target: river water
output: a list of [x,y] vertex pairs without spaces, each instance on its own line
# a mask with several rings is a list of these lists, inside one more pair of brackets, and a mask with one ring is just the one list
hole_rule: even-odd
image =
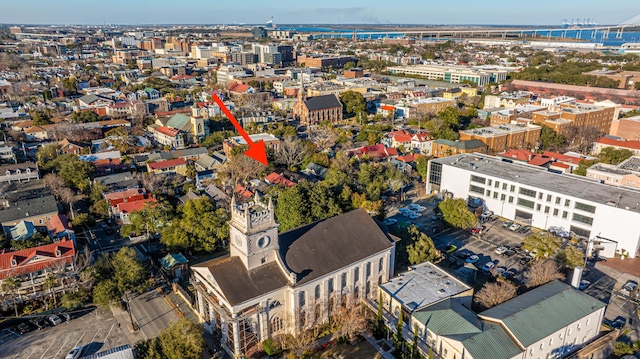
[[[568,39],[581,39],[593,43],[599,43],[609,47],[616,47],[628,42],[640,42],[640,32],[623,32],[620,37],[613,29],[605,38],[605,33],[601,30],[597,31],[591,30],[568,29],[552,31],[551,37],[557,39],[562,38],[563,34]],[[295,30],[299,32],[303,32],[326,33],[326,37],[352,38],[354,30],[350,29],[323,27],[297,26],[277,28],[280,30]],[[356,36],[360,39],[375,39],[387,37],[394,38],[405,36],[400,32],[385,34],[375,34],[371,35],[365,34],[360,34]],[[543,38],[537,39],[542,41],[549,36],[549,32],[540,30],[536,32]],[[373,31],[378,32],[384,32],[384,30],[356,30],[356,33],[369,32]],[[523,32],[527,34],[531,34],[535,31],[533,30]],[[497,37],[501,36],[496,34]]]

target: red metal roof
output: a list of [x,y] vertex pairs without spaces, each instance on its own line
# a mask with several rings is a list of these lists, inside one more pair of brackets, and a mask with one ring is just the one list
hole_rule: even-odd
[[273,172],[264,178],[269,183],[276,185],[281,184],[288,187],[291,187],[295,185],[295,183],[287,179],[281,175],[275,172]]
[[117,205],[117,210],[121,213],[126,214],[130,213],[134,211],[141,211],[145,203],[155,203],[157,199],[153,198],[148,198],[140,200],[136,201],[128,202],[121,203]]
[[599,139],[595,142],[600,143],[606,145],[625,148],[629,149],[640,150],[640,141],[626,140],[616,140],[611,138],[605,137],[603,137]]
[[[69,240],[64,240],[50,244],[11,252],[0,252],[0,280],[39,271],[59,265],[61,263],[72,263],[75,253],[75,247],[73,241]],[[60,251],[60,256],[55,256],[58,250]],[[14,258],[16,266],[11,265]]]
[[171,128],[166,126],[163,126],[156,128],[156,131],[171,137],[176,137],[179,133],[180,131],[176,129]]
[[68,222],[67,218],[63,215],[59,214],[56,214],[47,221],[46,225],[48,232],[56,234],[62,232],[66,230],[70,230],[72,229]]
[[104,195],[105,198],[110,201],[111,200],[121,199],[133,196],[138,194],[142,194],[146,192],[146,190],[144,189],[137,188],[135,189],[130,189],[122,191],[108,193]]

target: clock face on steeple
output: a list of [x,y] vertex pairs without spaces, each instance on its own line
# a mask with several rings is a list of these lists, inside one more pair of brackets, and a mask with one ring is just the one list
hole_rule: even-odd
[[242,246],[242,237],[240,235],[236,235],[235,237],[235,241],[236,245],[241,246]]
[[268,246],[269,245],[271,240],[269,236],[267,235],[263,235],[265,236],[260,237],[257,242],[257,246],[260,248],[264,248]]

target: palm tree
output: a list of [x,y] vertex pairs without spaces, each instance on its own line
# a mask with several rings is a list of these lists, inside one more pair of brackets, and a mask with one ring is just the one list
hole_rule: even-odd
[[15,277],[9,277],[4,279],[0,285],[0,290],[2,291],[3,295],[9,293],[12,297],[16,318],[18,315],[17,302],[15,299],[15,294],[21,285],[21,281]]
[[44,287],[48,290],[52,297],[54,301],[54,305],[57,305],[57,299],[54,292],[53,293],[53,288],[55,288],[58,283],[58,279],[53,273],[49,273],[43,282]]

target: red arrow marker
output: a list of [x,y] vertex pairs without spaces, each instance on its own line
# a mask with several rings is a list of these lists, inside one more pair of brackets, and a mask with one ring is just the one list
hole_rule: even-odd
[[263,140],[260,140],[254,143],[246,132],[242,127],[237,120],[216,94],[212,94],[212,99],[216,102],[223,112],[231,122],[236,129],[241,135],[249,146],[249,150],[245,151],[245,155],[255,160],[264,164],[264,165],[268,165],[265,146]]

